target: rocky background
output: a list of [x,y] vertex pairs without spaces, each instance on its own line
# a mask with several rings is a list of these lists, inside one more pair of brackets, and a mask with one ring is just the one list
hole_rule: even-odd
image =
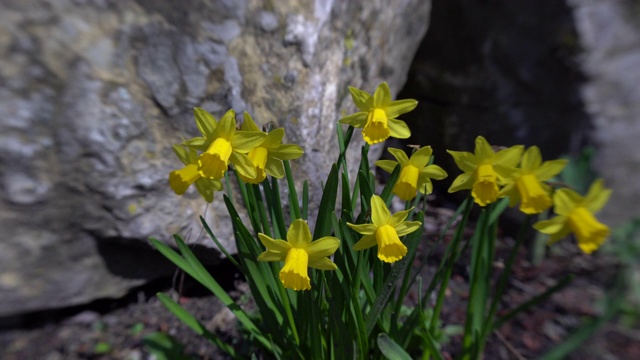
[[[401,96],[420,99],[420,108],[405,118],[415,131],[411,142],[434,145],[438,162],[447,162],[443,149],[468,150],[479,133],[498,145],[538,144],[546,158],[578,153],[585,144],[597,146],[595,166],[615,193],[603,216],[611,224],[619,224],[639,214],[640,188],[640,157],[634,147],[640,134],[640,7],[636,1],[567,0],[466,2],[461,0],[405,0],[383,1],[292,0],[278,1],[238,0],[189,1],[35,0],[0,0],[0,230],[0,320],[35,311],[87,303],[95,299],[121,297],[134,287],[174,271],[146,242],[151,235],[168,241],[170,233],[183,233],[194,246],[208,247],[212,244],[202,237],[197,215],[204,214],[219,238],[232,249],[230,224],[219,198],[207,209],[194,190],[179,198],[167,187],[168,172],[181,166],[169,146],[197,133],[191,109],[199,105],[219,117],[229,108],[249,112],[261,123],[272,121],[286,128],[288,141],[302,145],[306,156],[293,164],[297,177],[311,179],[312,203],[319,198],[318,188],[336,154],[335,125],[341,114],[353,111],[346,89],[349,84],[371,92],[380,81],[387,81],[397,94],[409,78]],[[216,263],[220,255],[209,249],[199,253],[210,263]]]

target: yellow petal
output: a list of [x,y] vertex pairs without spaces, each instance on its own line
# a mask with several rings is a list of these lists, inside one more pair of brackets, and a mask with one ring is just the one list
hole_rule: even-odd
[[499,151],[495,154],[494,163],[496,165],[501,165],[510,167],[514,167],[520,162],[523,151],[525,146],[520,145],[516,145]]
[[195,181],[195,185],[197,190],[200,194],[207,202],[211,203],[214,198],[214,192],[222,190],[222,185],[221,181],[201,178]]
[[285,134],[285,130],[282,128],[277,128],[268,133],[267,134],[262,144],[262,146],[269,148],[276,148],[282,144],[283,138]]
[[526,214],[538,214],[551,207],[553,203],[548,193],[544,190],[536,177],[531,174],[527,174],[518,178],[515,183],[517,189],[521,199],[520,210]]
[[537,169],[542,163],[542,158],[540,150],[537,146],[532,146],[527,149],[524,153],[522,157],[521,167],[524,173],[530,173]]
[[542,181],[548,180],[560,173],[564,168],[568,162],[568,160],[562,159],[557,160],[545,161],[542,165],[533,172],[538,179]]
[[472,196],[474,197],[474,201],[481,206],[485,206],[496,201],[499,191],[497,183],[497,175],[493,169],[493,166],[489,164],[480,165],[477,169],[475,180],[472,190]]
[[383,261],[389,263],[395,262],[403,258],[407,252],[407,247],[401,242],[395,229],[395,228],[389,225],[385,225],[378,228],[375,235],[378,245],[378,258]]
[[436,165],[428,165],[428,166],[421,169],[420,170],[420,177],[426,177],[431,178],[437,180],[441,180],[447,177],[448,175],[440,166]]
[[454,180],[448,191],[450,193],[456,192],[462,190],[467,190],[473,188],[474,178],[473,173],[469,172],[460,175]]
[[352,114],[342,118],[338,121],[342,124],[345,124],[350,125],[356,128],[362,128],[366,125],[369,112],[357,112],[359,113]]
[[285,288],[292,289],[296,291],[305,290],[311,290],[310,279],[308,275],[308,264],[309,260],[307,252],[303,249],[293,247],[289,250],[286,257],[284,266],[280,272],[279,277]]
[[234,151],[231,155],[230,160],[233,164],[237,173],[245,177],[253,179],[257,177],[256,169],[254,165],[251,161],[246,154],[244,154]]
[[309,259],[309,262],[308,266],[319,270],[326,270],[330,271],[332,270],[336,270],[337,268],[336,264],[332,262],[329,258],[325,257],[324,258],[320,258],[316,260]]
[[573,209],[575,207],[582,202],[582,198],[579,194],[574,191],[570,189],[559,189],[555,191],[553,196],[554,210],[555,213],[561,215],[568,215]]
[[280,179],[284,177],[285,176],[285,172],[283,164],[281,160],[274,159],[270,157],[267,161],[266,165],[265,170],[268,174],[276,178]]
[[256,147],[261,145],[264,141],[267,135],[266,133],[259,131],[238,131],[233,134],[230,141],[232,145],[234,150],[241,153],[247,153],[252,149]]
[[424,167],[428,164],[431,159],[432,154],[432,150],[431,146],[426,146],[421,148],[412,154],[409,160],[410,164],[414,166],[419,169]]
[[375,162],[375,165],[380,168],[389,173],[394,173],[392,172],[396,169],[395,168],[399,163],[395,161],[389,160],[379,160]]
[[587,208],[580,206],[573,209],[573,210],[568,216],[568,222],[571,229],[576,235],[579,246],[583,252],[589,254],[599,248],[609,235],[609,228],[605,225],[599,222]]
[[362,132],[364,140],[370,145],[371,145],[385,141],[390,135],[390,130],[388,126],[388,120],[383,109],[375,108],[367,115],[367,121],[364,127]]
[[249,113],[245,111],[243,114],[243,122],[241,126],[241,130],[244,131],[261,131],[261,130],[253,120]]
[[601,178],[592,183],[584,199],[584,202],[587,209],[593,213],[595,213],[602,209],[608,201],[611,195],[612,190],[604,187],[604,182]]
[[215,117],[205,110],[201,108],[197,107],[194,110],[194,115],[196,122],[198,128],[203,137],[207,138],[212,136],[217,124]]
[[388,85],[386,82],[382,82],[376,89],[373,96],[373,107],[377,108],[381,108],[383,109],[387,107],[391,102],[391,93]]
[[312,240],[312,236],[306,221],[302,219],[296,219],[290,226],[287,233],[287,241],[295,248],[306,248],[310,244]]
[[393,101],[387,106],[385,110],[387,114],[388,118],[393,119],[397,118],[398,116],[411,111],[417,107],[418,101],[411,99],[405,99]]
[[353,250],[358,251],[373,247],[377,245],[377,241],[375,235],[365,235],[353,246]]
[[405,220],[409,213],[409,212],[413,210],[413,206],[412,208],[406,210],[400,211],[392,215],[388,222],[388,224],[394,227],[395,227],[400,224]]
[[391,216],[390,212],[385,203],[380,196],[374,194],[371,198],[371,217],[373,224],[379,227],[385,225],[386,225]]
[[478,136],[475,141],[475,148],[474,152],[478,161],[481,162],[484,160],[492,158],[495,154],[491,146],[484,137]]
[[404,151],[400,149],[390,147],[390,148],[387,149],[390,154],[395,157],[400,164],[404,166],[408,164],[409,163],[409,159]]
[[417,187],[418,183],[419,171],[415,166],[408,164],[405,166],[403,166],[397,181],[393,189],[394,194],[395,194],[403,200],[408,201],[416,197],[417,191]]
[[303,149],[300,146],[292,144],[283,144],[274,149],[270,150],[270,155],[276,159],[285,160],[292,160],[301,157],[304,153]]
[[478,165],[476,157],[473,153],[461,151],[457,151],[447,150],[447,151],[453,158],[457,166],[464,172],[473,172]]
[[377,228],[378,227],[373,224],[355,224],[347,223],[348,226],[355,231],[361,234],[366,235],[370,235],[374,234]]
[[373,100],[372,96],[368,93],[362,90],[349,86],[349,90],[354,103],[360,110],[364,112],[368,112],[371,108],[373,104]]
[[404,121],[397,119],[388,118],[388,122],[387,125],[390,131],[390,136],[395,138],[402,139],[406,139],[411,136],[411,132],[409,127]]
[[335,237],[327,236],[328,237],[323,237],[314,241],[308,246],[307,245],[306,250],[309,256],[310,262],[313,261],[330,256],[335,253],[338,248],[340,244],[340,240]]
[[201,176],[206,178],[219,179],[223,177],[224,173],[227,169],[231,155],[232,155],[233,151],[231,144],[227,139],[220,137],[215,140],[205,152],[201,154],[198,160],[198,170]]
[[291,245],[287,242],[283,240],[276,240],[264,234],[260,233],[258,235],[260,241],[264,246],[267,250],[258,256],[258,261],[281,261],[285,259],[288,252],[291,248]]
[[247,156],[252,163],[255,169],[256,175],[253,179],[239,174],[243,181],[254,184],[258,184],[262,182],[266,178],[266,174],[265,169],[269,153],[267,149],[261,146],[258,146],[249,152]]
[[413,232],[419,229],[422,225],[422,223],[418,221],[413,221],[411,222],[405,221],[395,226],[395,229],[398,236],[403,236]]
[[200,175],[197,169],[197,165],[193,164],[190,164],[179,170],[175,170],[170,173],[169,178],[169,182],[170,186],[177,195],[182,195],[187,189],[191,184],[200,179]]
[[534,224],[533,227],[540,232],[551,236],[548,242],[549,245],[552,244],[565,237],[571,232],[566,216],[557,216],[547,220],[541,221]]
[[220,120],[217,125],[214,135],[214,137],[222,137],[228,140],[232,138],[236,130],[235,111],[229,110]]

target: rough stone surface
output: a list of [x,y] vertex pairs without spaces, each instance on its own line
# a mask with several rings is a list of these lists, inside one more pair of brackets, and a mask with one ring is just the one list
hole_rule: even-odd
[[[180,198],[171,192],[167,184],[168,172],[180,166],[169,146],[197,133],[191,109],[199,105],[219,117],[231,106],[239,113],[248,110],[261,123],[272,121],[286,128],[289,142],[301,144],[307,154],[293,165],[298,177],[311,179],[311,204],[319,203],[319,187],[337,153],[335,126],[340,114],[354,110],[347,95],[348,84],[371,91],[385,79],[397,93],[428,22],[429,1],[417,0],[352,2],[327,0],[262,2],[257,0],[224,0],[183,2],[88,0],[4,0],[0,14],[0,196],[0,227],[4,234],[0,247],[0,317],[37,310],[80,304],[102,297],[117,297],[150,278],[170,273],[174,269],[146,244],[150,235],[168,241],[171,233],[182,233],[192,245],[211,245],[203,236],[196,216],[206,213],[207,220],[224,244],[233,250],[231,226],[220,197],[207,209],[193,188]],[[200,253],[214,262],[218,254],[209,250]]]
[[580,35],[580,42],[584,50],[581,56],[581,62],[589,78],[582,88],[582,96],[595,128],[594,137],[597,147],[595,167],[604,178],[606,185],[614,189],[610,203],[603,211],[602,218],[609,224],[620,224],[640,215],[640,153],[638,149],[638,139],[640,139],[640,7],[638,2],[571,0],[576,26]]

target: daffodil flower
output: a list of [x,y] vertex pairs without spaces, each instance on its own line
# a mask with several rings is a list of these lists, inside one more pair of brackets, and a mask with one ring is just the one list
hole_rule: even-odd
[[518,170],[510,175],[504,188],[500,191],[500,195],[504,195],[509,196],[510,206],[514,206],[520,202],[520,210],[526,214],[537,214],[546,210],[552,206],[552,200],[549,194],[551,190],[548,185],[542,182],[550,179],[561,172],[567,163],[567,160],[562,159],[543,162],[539,148],[533,145],[524,152],[520,166]]
[[417,150],[409,159],[403,150],[392,148],[387,149],[398,161],[386,160],[382,160],[376,161],[375,165],[391,174],[399,162],[401,168],[398,180],[393,188],[393,192],[404,201],[408,201],[414,198],[419,190],[422,194],[430,194],[433,190],[431,178],[438,180],[446,178],[447,174],[442,168],[436,165],[428,165],[432,154],[432,148],[428,145]]
[[339,246],[340,242],[337,238],[329,236],[313,241],[307,222],[301,219],[297,219],[290,226],[287,233],[287,241],[281,240],[275,240],[265,234],[259,233],[258,235],[261,242],[265,247],[266,251],[259,255],[258,260],[267,262],[272,261],[284,261],[284,266],[280,272],[279,277],[285,288],[289,288],[297,291],[302,290],[310,290],[311,286],[307,268],[309,267],[321,270],[334,270],[338,267],[327,257],[334,253]]
[[404,221],[412,209],[401,211],[392,216],[381,196],[373,195],[371,199],[371,214],[372,224],[355,224],[347,223],[348,226],[364,236],[354,245],[353,249],[357,251],[366,249],[378,245],[378,258],[382,261],[389,263],[395,262],[403,258],[407,252],[407,247],[400,241],[399,237],[406,235],[417,230],[422,224],[417,221],[410,222]]
[[257,145],[261,143],[266,135],[262,132],[258,131],[236,131],[235,111],[229,110],[214,127],[212,126],[204,131],[201,127],[200,129],[203,134],[203,138],[195,138],[185,142],[185,145],[204,152],[200,156],[198,160],[198,172],[203,177],[214,179],[218,179],[222,178],[230,163],[234,165],[237,172],[242,175],[251,178],[256,178],[256,171],[253,164],[246,154]]
[[496,201],[499,195],[499,185],[503,184],[506,178],[510,177],[512,173],[516,171],[515,167],[520,160],[524,148],[521,144],[495,152],[484,137],[478,136],[475,141],[475,146],[474,153],[446,150],[453,157],[456,164],[464,173],[458,176],[454,181],[449,189],[450,193],[466,189],[471,189],[474,201],[481,206],[485,206],[488,204]]
[[611,190],[604,188],[603,180],[596,180],[590,187],[585,197],[583,197],[573,190],[569,189],[560,189],[555,191],[553,197],[554,211],[558,216],[534,224],[534,228],[543,233],[550,235],[550,244],[554,243],[572,233],[575,233],[577,239],[578,245],[583,252],[589,254],[599,248],[609,235],[609,228],[597,220],[594,215],[597,212],[606,204],[611,194]]
[[214,192],[222,190],[222,185],[221,181],[208,179],[201,177],[197,169],[198,156],[196,151],[192,149],[186,149],[174,144],[173,149],[176,155],[186,166],[181,169],[172,171],[169,176],[169,182],[170,186],[177,195],[181,195],[187,190],[190,185],[195,183],[196,188],[203,198],[208,202],[213,202]]
[[[301,147],[293,144],[281,144],[285,133],[283,128],[278,128],[266,134],[267,135],[262,142],[248,152],[248,157],[254,166],[256,173],[256,177],[252,178],[239,174],[244,182],[256,184],[260,183],[265,179],[267,174],[277,178],[283,178],[285,174],[282,160],[290,160],[298,158],[303,155],[304,152]],[[247,112],[244,112],[244,121],[241,127],[241,131],[251,131],[249,132],[261,131]]]
[[418,102],[412,99],[408,99],[395,101],[391,101],[391,93],[389,87],[385,81],[377,87],[372,97],[369,93],[353,87],[348,87],[356,107],[361,111],[345,117],[340,120],[340,123],[350,125],[356,128],[363,128],[362,134],[365,141],[371,145],[382,142],[391,136],[392,137],[403,139],[409,138],[411,134],[410,130],[404,121],[396,119],[399,115],[406,113],[412,110],[416,107]]

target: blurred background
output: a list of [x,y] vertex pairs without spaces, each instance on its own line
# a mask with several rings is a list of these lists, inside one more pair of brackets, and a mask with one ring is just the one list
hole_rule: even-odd
[[[173,320],[153,318],[164,310],[149,296],[181,283],[174,267],[152,249],[146,240],[153,236],[169,243],[171,233],[183,233],[205,262],[220,273],[230,288],[241,286],[211,241],[203,237],[198,215],[203,215],[226,246],[233,249],[231,224],[218,196],[208,209],[193,188],[177,197],[168,186],[168,172],[181,167],[170,146],[197,134],[192,111],[196,105],[219,117],[227,110],[248,111],[258,123],[274,122],[287,130],[287,142],[301,144],[306,156],[293,164],[297,177],[311,179],[311,203],[320,199],[320,186],[337,154],[336,120],[354,110],[346,87],[355,86],[371,93],[382,80],[388,82],[396,97],[419,99],[419,108],[403,117],[414,133],[407,142],[389,144],[397,147],[409,144],[432,145],[437,162],[452,175],[457,173],[445,149],[472,151],[474,137],[484,135],[493,145],[539,145],[546,160],[569,156],[575,164],[565,176],[582,191],[594,177],[603,177],[614,195],[599,217],[618,231],[600,263],[587,257],[576,260],[598,265],[577,268],[589,275],[604,267],[610,272],[629,271],[630,285],[627,327],[613,326],[618,345],[608,351],[616,358],[640,358],[637,318],[640,246],[635,236],[640,212],[640,150],[640,1],[553,0],[523,1],[403,0],[385,1],[287,0],[197,0],[181,2],[145,0],[0,0],[0,353],[2,358],[139,358],[145,356],[140,337],[150,329],[177,332]],[[604,275],[594,283],[588,283],[567,304],[586,299],[586,309],[553,307],[572,314],[566,324],[538,324],[527,330],[539,334],[519,351],[532,357],[565,338],[581,316],[598,315],[598,302],[613,279]],[[191,305],[218,330],[233,322],[194,291]],[[445,207],[457,201],[445,194],[450,182],[437,184],[434,204]],[[196,343],[190,352],[207,354],[207,345]],[[372,161],[383,155],[383,146],[372,147]]]

